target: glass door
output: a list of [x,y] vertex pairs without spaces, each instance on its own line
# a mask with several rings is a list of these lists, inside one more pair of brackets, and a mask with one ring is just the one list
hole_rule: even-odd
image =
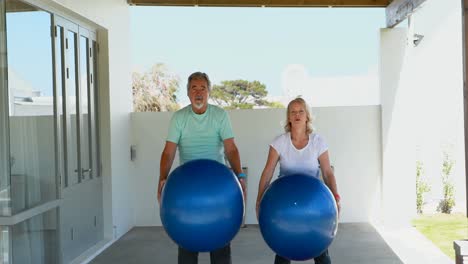
[[56,64],[62,68],[56,70],[62,75],[57,79],[61,86],[57,94],[58,108],[57,110],[60,115],[59,121],[60,147],[61,159],[63,163],[61,187],[68,188],[81,182],[83,176],[80,164],[80,126],[80,121],[79,117],[81,109],[80,104],[80,91],[78,46],[79,42],[78,25],[67,20],[56,16],[54,21],[56,33],[55,41],[60,43],[62,48],[57,55],[56,61],[60,61],[60,65]]
[[63,162],[63,167],[62,187],[67,188],[99,176],[98,151],[98,142],[96,100],[95,55],[96,37],[95,33],[81,27],[63,18],[56,17],[55,21],[56,37],[56,42],[61,42],[63,48],[57,56],[60,56],[61,65],[57,64],[64,77],[56,80],[62,84],[62,89],[57,95],[58,112],[61,116],[59,121],[60,125],[61,147]]
[[63,201],[59,213],[61,232],[60,236],[62,253],[62,259],[65,263],[71,260],[95,244],[103,238],[102,201],[102,182],[99,176],[99,142],[97,126],[97,86],[95,70],[96,62],[96,33],[84,28],[73,22],[55,15],[54,20],[54,27],[56,31],[55,41],[57,46],[62,46],[61,50],[57,50],[57,72],[61,72],[56,79],[57,83],[61,83],[61,89],[57,93],[57,105],[59,137],[62,169],[61,197]]

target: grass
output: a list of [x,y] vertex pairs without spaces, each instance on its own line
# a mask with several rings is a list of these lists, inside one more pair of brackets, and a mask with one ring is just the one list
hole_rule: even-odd
[[413,226],[430,240],[446,254],[451,258],[455,260],[455,253],[453,247],[453,241],[456,240],[468,239],[468,218],[463,214],[434,214],[432,215],[422,215],[412,221]]

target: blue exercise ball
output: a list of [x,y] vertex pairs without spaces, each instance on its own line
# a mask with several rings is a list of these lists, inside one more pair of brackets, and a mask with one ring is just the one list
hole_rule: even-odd
[[318,256],[327,249],[335,237],[337,230],[338,215],[335,200],[331,192],[326,185],[314,177],[303,174],[294,174],[281,177],[273,182],[265,192],[260,203],[259,214],[259,224],[262,236],[270,248],[277,254],[290,260],[301,261],[310,259]]
[[244,212],[243,194],[240,184],[234,174],[225,165],[213,160],[202,159],[187,162],[175,169],[169,176],[162,192],[160,214],[161,221],[167,233],[172,240],[184,249],[194,252],[209,252],[223,247],[231,241],[239,230],[242,224]]

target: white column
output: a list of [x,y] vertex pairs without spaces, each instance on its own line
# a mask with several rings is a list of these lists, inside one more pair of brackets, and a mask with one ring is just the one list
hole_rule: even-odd
[[414,105],[413,86],[411,82],[411,46],[407,45],[408,30],[404,28],[381,29],[380,52],[380,78],[382,113],[382,157],[383,161],[382,196],[382,215],[384,224],[400,226],[409,224],[410,220],[415,214],[415,147],[413,137],[413,121]]

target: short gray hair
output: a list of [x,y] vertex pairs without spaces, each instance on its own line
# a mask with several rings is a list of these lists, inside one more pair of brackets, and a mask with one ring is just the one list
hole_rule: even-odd
[[207,83],[208,87],[208,91],[211,91],[211,82],[207,74],[203,72],[194,72],[188,77],[187,86],[187,92],[189,92],[190,86],[190,82],[195,79],[196,80],[205,80]]

